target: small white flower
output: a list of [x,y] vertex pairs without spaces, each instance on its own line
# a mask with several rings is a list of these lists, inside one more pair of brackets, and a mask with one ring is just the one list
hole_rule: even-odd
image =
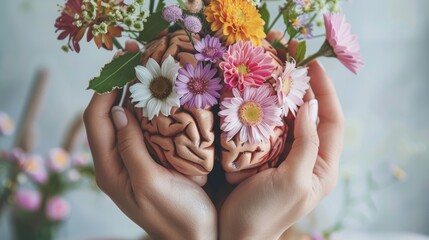
[[137,77],[141,83],[136,83],[130,87],[132,102],[137,102],[138,103],[134,106],[143,108],[142,112],[144,117],[148,117],[149,120],[152,120],[154,116],[158,116],[160,112],[165,116],[169,116],[171,111],[172,107],[180,107],[180,99],[182,95],[176,92],[175,84],[178,73],[180,67],[178,63],[176,63],[174,59],[170,54],[161,66],[153,59],[149,58],[146,67],[140,66],[135,67]]

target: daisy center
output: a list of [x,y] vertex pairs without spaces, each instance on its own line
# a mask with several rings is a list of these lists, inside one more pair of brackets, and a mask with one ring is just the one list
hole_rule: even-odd
[[208,81],[204,80],[206,79],[198,78],[191,78],[187,85],[190,91],[195,94],[202,94],[206,92],[207,92],[208,88]]
[[249,73],[250,71],[247,65],[243,64],[239,64],[241,65],[237,66],[237,69],[240,75],[245,75]]
[[171,94],[173,86],[170,80],[166,78],[162,77],[158,77],[151,82],[149,88],[153,96],[158,99],[163,100],[165,99]]
[[290,91],[292,88],[293,82],[291,77],[286,78],[283,82],[283,89],[282,89],[286,96],[289,95]]
[[242,123],[247,126],[253,126],[258,124],[262,122],[263,113],[260,104],[253,102],[248,102],[241,105],[238,111],[239,118]]

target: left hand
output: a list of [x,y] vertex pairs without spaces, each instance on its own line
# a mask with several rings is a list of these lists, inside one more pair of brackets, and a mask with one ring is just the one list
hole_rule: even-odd
[[[320,104],[319,111],[317,101],[306,102],[299,110],[295,122],[295,138],[291,151],[285,160],[278,168],[272,168],[258,173],[239,184],[227,197],[220,210],[220,239],[278,239],[282,233],[313,209],[325,195],[332,191],[337,181],[339,161],[343,140],[343,117],[339,101],[332,83],[319,63],[315,61],[309,65],[309,74],[311,78],[311,85],[316,98]],[[316,125],[317,113],[321,121]]]

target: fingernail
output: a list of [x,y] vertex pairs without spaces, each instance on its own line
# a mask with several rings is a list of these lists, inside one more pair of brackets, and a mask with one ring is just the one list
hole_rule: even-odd
[[112,115],[113,121],[117,130],[119,130],[126,126],[128,122],[127,117],[123,108],[119,106],[114,106],[111,111],[112,113]]
[[309,101],[309,115],[311,120],[316,124],[317,119],[318,115],[318,101],[315,99],[313,99]]

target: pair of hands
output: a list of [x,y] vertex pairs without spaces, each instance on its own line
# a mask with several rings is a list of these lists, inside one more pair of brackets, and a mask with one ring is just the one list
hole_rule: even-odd
[[[117,205],[127,216],[140,226],[154,239],[241,239],[278,239],[284,231],[312,210],[324,196],[333,189],[337,181],[339,160],[343,141],[343,117],[339,101],[332,83],[319,63],[314,61],[308,65],[312,88],[305,97],[305,103],[298,111],[294,129],[295,139],[290,153],[278,168],[267,169],[242,182],[229,193],[218,211],[210,198],[200,186],[205,184],[206,178],[190,179],[173,170],[167,169],[155,162],[146,149],[143,136],[139,125],[133,115],[127,110],[120,107],[114,107],[118,92],[102,95],[94,95],[85,112],[84,119],[95,167],[97,184]],[[138,44],[127,41],[126,51],[138,51]],[[316,125],[317,115],[320,121]]]

